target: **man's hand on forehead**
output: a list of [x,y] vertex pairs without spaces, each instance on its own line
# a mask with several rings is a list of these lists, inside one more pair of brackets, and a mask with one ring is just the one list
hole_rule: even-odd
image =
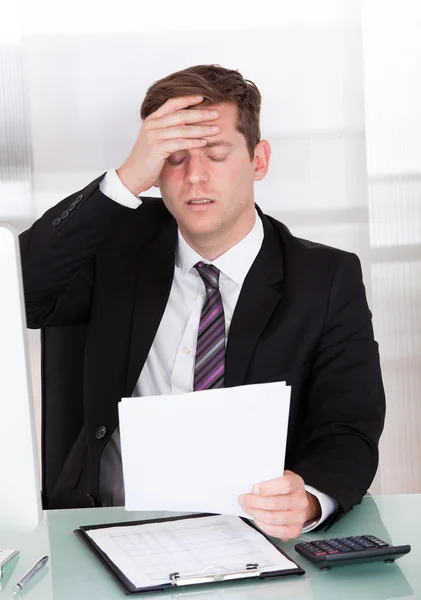
[[136,142],[129,156],[117,172],[122,182],[133,194],[137,195],[155,185],[158,179],[167,158],[175,152],[203,147],[208,143],[208,138],[219,134],[219,127],[213,123],[220,115],[212,106],[197,107],[203,100],[203,96],[188,96],[169,99],[144,120]]

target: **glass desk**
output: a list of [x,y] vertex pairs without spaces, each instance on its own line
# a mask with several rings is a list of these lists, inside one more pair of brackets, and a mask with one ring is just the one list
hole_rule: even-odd
[[[333,600],[405,598],[421,598],[421,495],[369,496],[339,523],[327,532],[322,531],[301,536],[299,541],[371,533],[397,545],[411,543],[412,551],[393,564],[377,563],[339,567],[326,572],[319,571],[293,550],[296,541],[285,543],[279,542],[283,549],[305,569],[306,575],[280,578],[272,581],[230,582],[193,588],[138,594],[138,598],[159,598],[171,600],[210,600],[214,599],[233,600],[305,600],[314,599]],[[102,566],[74,535],[73,530],[80,526],[170,516],[175,513],[127,513],[123,508],[95,508],[44,512],[43,521],[33,533],[25,534],[0,532],[0,547],[19,549],[21,554],[5,567],[1,585],[0,600],[23,598],[31,600],[112,600],[126,597]],[[12,587],[33,564],[44,555],[50,555],[49,562],[17,597],[12,594]]]

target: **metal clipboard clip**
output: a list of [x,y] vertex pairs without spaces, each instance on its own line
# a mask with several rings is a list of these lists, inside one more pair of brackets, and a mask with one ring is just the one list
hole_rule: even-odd
[[[181,586],[216,582],[260,576],[260,569],[258,563],[248,563],[244,571],[230,571],[219,565],[215,566],[210,566],[205,568],[199,572],[194,574],[188,574],[181,576],[179,572],[169,574],[170,583],[174,586]],[[216,573],[207,573],[211,570],[215,571],[216,569],[220,570]]]

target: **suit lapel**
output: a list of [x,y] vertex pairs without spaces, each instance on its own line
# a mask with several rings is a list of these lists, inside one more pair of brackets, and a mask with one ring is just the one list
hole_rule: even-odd
[[142,250],[139,257],[135,298],[133,313],[133,321],[129,361],[125,391],[125,396],[131,396],[154,339],[169,298],[174,272],[175,255],[177,240],[177,228],[175,220],[171,220],[148,246]]
[[[227,345],[225,371],[225,386],[229,387],[243,384],[248,365],[258,340],[269,319],[281,298],[281,282],[283,278],[283,255],[280,236],[257,206],[264,228],[264,238],[262,246],[244,282],[234,313],[230,328]],[[130,396],[138,379],[154,339],[169,298],[174,272],[175,255],[177,240],[177,227],[175,221],[171,220],[157,237],[142,250],[139,257],[129,360],[124,396]]]
[[258,208],[259,214],[262,220],[264,229],[264,239],[260,250],[244,282],[234,313],[230,328],[227,344],[225,364],[225,387],[229,387],[243,384],[247,368],[257,342],[268,321],[281,298],[281,287],[280,283],[283,278],[283,255],[281,241],[277,231]]

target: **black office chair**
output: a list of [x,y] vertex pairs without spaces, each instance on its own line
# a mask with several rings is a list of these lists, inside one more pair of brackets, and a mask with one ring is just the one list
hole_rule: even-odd
[[87,325],[80,326],[47,328],[41,331],[42,408],[42,437],[41,446],[43,506],[47,508],[55,485],[62,470],[65,460],[83,425],[83,365]]

